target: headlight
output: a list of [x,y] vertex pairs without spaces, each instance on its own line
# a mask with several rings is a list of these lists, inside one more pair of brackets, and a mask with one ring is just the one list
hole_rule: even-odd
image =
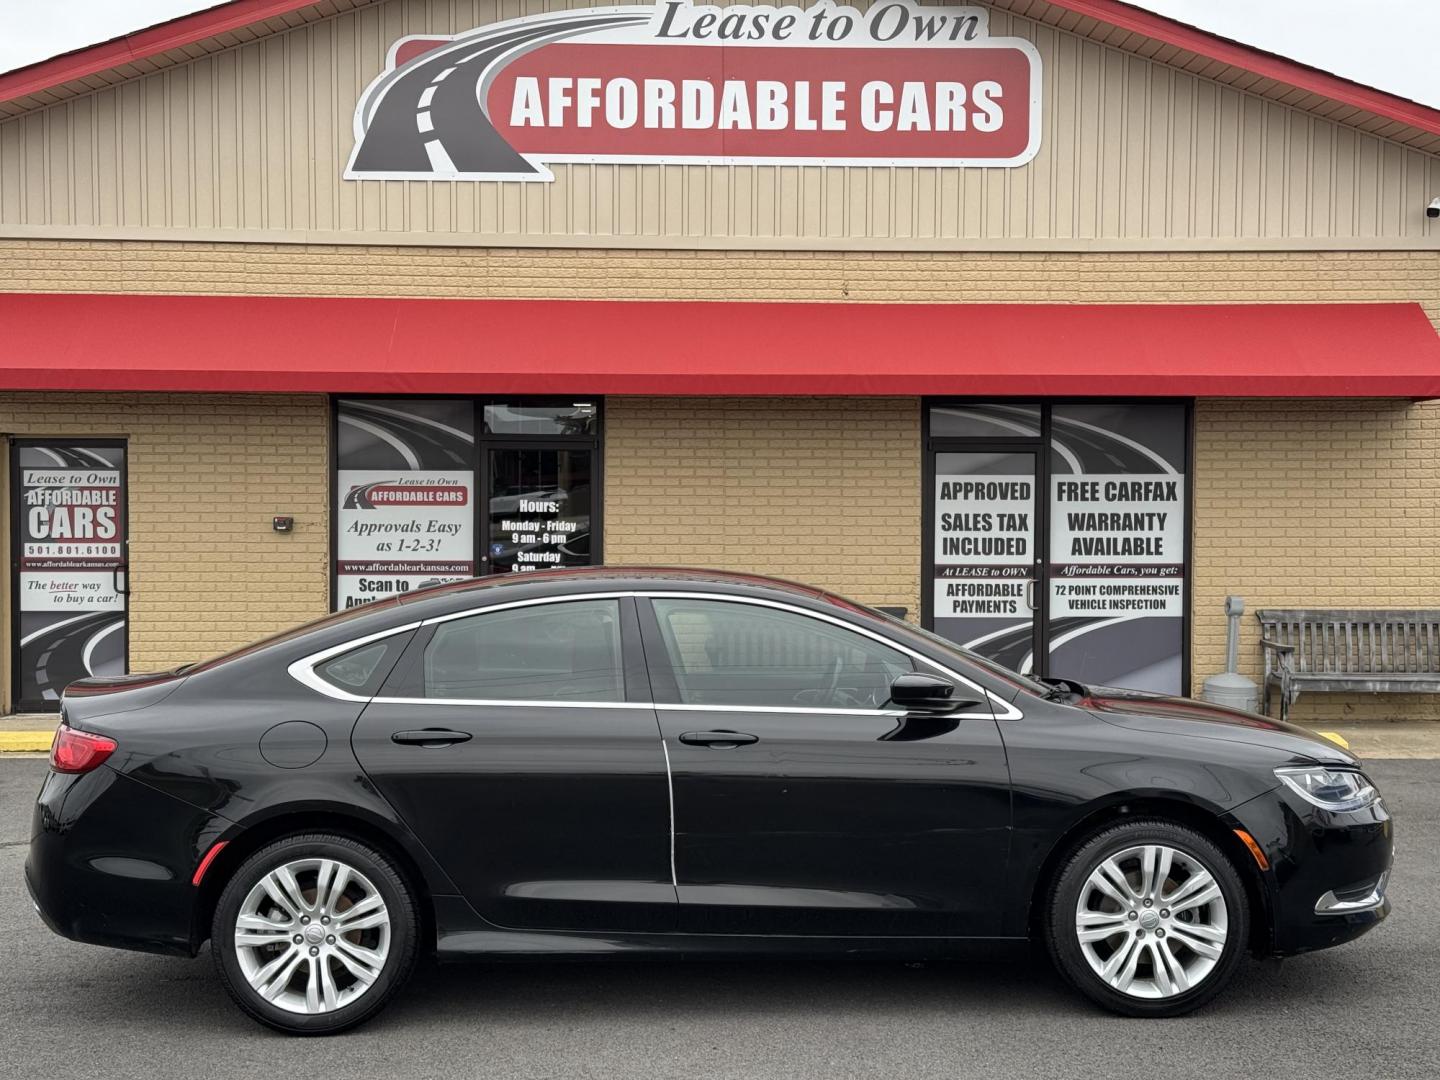
[[1359,810],[1369,806],[1377,800],[1378,794],[1366,776],[1359,771],[1318,766],[1278,767],[1274,773],[1288,787],[1302,798],[1314,805],[1330,811],[1343,812]]

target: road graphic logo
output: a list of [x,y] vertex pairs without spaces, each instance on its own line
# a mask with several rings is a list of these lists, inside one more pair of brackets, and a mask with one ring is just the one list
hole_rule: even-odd
[[469,489],[460,483],[408,483],[405,477],[396,478],[351,486],[340,505],[343,510],[358,509],[371,510],[379,508],[414,506],[466,506],[469,501]]
[[659,0],[653,5],[583,9],[502,21],[453,36],[408,36],[391,45],[385,69],[361,95],[354,117],[355,146],[343,175],[348,179],[551,181],[554,163],[798,164],[860,166],[1018,167],[1032,160],[1039,147],[1041,63],[1034,45],[1020,38],[989,37],[986,9],[921,7],[909,0],[886,0],[864,12],[826,0],[809,7],[699,6],[684,0]]

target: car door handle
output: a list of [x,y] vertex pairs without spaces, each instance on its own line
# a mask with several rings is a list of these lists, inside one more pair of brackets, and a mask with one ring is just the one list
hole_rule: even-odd
[[392,734],[392,742],[403,745],[416,745],[424,747],[440,747],[465,742],[472,738],[470,733],[448,729],[431,728],[431,729],[399,731]]
[[759,741],[757,736],[751,734],[732,731],[716,730],[683,733],[679,737],[679,741],[684,744],[698,746],[705,746],[720,749],[732,749],[742,745],[754,744]]

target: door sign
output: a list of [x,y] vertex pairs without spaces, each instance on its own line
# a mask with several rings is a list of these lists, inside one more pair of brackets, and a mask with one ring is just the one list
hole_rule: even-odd
[[1185,468],[1186,414],[1184,405],[1164,403],[1110,404],[1057,404],[1051,409],[1047,640],[1049,673],[1087,682],[1174,693],[1182,689],[1186,551],[1187,481]]
[[22,707],[55,707],[68,683],[86,677],[124,674],[126,667],[126,504],[124,484],[125,448],[114,445],[16,443],[13,450],[15,461],[15,616],[19,648],[16,672],[16,699]]
[[932,610],[937,631],[968,647],[980,649],[1017,669],[1028,670],[1033,661],[1037,522],[1036,453],[965,453],[936,454],[933,593]]

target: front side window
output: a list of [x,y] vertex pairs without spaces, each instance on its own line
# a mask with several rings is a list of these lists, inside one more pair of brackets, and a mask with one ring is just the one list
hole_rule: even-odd
[[734,706],[875,709],[889,700],[889,686],[896,676],[914,669],[907,655],[860,634],[800,614],[760,606],[722,601],[656,598],[653,605],[682,704]]
[[608,599],[565,602],[482,613],[438,624],[424,654],[424,691],[427,698],[450,699],[619,702],[624,700],[618,601]]

